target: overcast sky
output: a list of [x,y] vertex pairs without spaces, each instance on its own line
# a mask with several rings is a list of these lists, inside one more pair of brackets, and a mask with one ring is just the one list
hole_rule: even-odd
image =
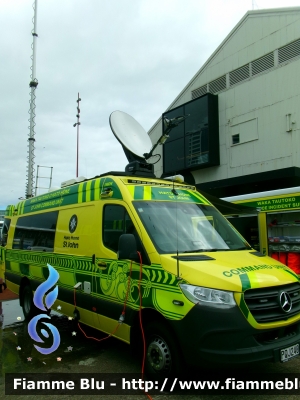
[[[300,0],[69,0],[38,0],[37,12],[36,71],[38,86],[36,90],[35,165],[34,180],[38,166],[53,167],[52,186],[60,187],[61,182],[76,177],[76,148],[77,128],[72,126],[77,120],[76,101],[79,92],[82,100],[80,104],[79,165],[79,174],[90,178],[109,171],[123,171],[127,160],[119,143],[110,130],[109,115],[116,110],[121,110],[133,116],[148,131],[188,82],[245,14],[248,10],[283,7],[298,6]],[[30,77],[34,0],[0,0],[0,45],[1,57],[0,98],[1,144],[0,209],[5,209],[8,204],[17,204],[19,197],[25,197],[26,187],[29,123]],[[40,168],[39,176],[50,177],[50,168]],[[38,187],[49,186],[49,179],[38,178]],[[38,193],[46,192],[39,188]]]

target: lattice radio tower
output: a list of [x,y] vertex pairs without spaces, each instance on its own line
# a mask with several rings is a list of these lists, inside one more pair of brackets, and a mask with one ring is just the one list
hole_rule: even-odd
[[27,199],[33,197],[34,179],[34,160],[35,156],[34,154],[35,146],[34,148],[35,136],[35,110],[36,107],[35,102],[36,97],[35,92],[38,85],[38,81],[36,77],[36,41],[38,36],[36,32],[37,18],[37,0],[34,1],[33,7],[34,11],[33,24],[32,37],[33,35],[32,49],[32,53],[31,60],[32,58],[31,75],[31,80],[29,84],[30,90],[30,107],[29,112],[30,116],[29,121],[28,150],[27,180],[26,185],[26,191],[25,195]]

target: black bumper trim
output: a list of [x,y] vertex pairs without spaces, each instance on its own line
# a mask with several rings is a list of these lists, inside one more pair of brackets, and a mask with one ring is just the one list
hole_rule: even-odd
[[[252,327],[242,314],[238,306],[225,309],[200,305],[196,305],[181,321],[169,321],[172,327],[180,345],[185,360],[188,364],[198,366],[200,361],[204,361],[221,364],[241,364],[266,360],[279,361],[280,355],[280,350],[295,344],[300,343],[300,321],[284,328],[280,328],[281,333],[281,337],[275,339],[276,334],[279,329],[275,328],[263,330],[258,330]],[[265,342],[256,340],[256,336],[266,334],[268,337],[274,331],[274,340],[270,340]]]

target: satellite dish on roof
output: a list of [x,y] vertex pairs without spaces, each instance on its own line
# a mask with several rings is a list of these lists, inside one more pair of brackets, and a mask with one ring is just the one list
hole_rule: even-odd
[[122,146],[125,154],[129,162],[124,171],[134,175],[137,174],[155,177],[154,172],[153,163],[149,163],[148,160],[155,156],[160,158],[160,154],[153,154],[154,151],[159,144],[163,145],[169,136],[169,132],[177,125],[185,120],[189,115],[177,117],[170,120],[165,118],[164,123],[164,132],[155,145],[153,145],[147,133],[141,125],[132,117],[126,113],[121,111],[113,111],[109,118],[110,127],[115,136]]
[[145,161],[145,154],[149,152],[152,147],[152,143],[147,133],[143,127],[132,117],[128,114],[124,112],[120,111],[115,111],[110,114],[109,120],[111,129],[117,139],[121,144],[129,161],[137,160],[141,160]]

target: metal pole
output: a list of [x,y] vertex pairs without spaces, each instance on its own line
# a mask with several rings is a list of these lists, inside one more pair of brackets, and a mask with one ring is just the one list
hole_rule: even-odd
[[77,109],[78,112],[77,117],[78,117],[77,120],[77,149],[76,166],[76,177],[78,177],[78,170],[79,154],[79,122],[78,124],[79,120],[79,115],[80,111],[79,106],[79,94],[78,92]]
[[77,112],[76,116],[77,118],[77,122],[73,124],[73,127],[76,127],[77,125],[77,147],[76,164],[76,177],[78,177],[78,173],[79,167],[78,168],[79,162],[79,137],[80,113],[80,109],[79,104],[81,100],[80,96],[79,98],[79,92],[78,94],[78,99],[76,100],[77,104]]
[[32,71],[31,76],[31,80],[29,84],[31,90],[30,93],[30,111],[29,109],[30,117],[29,121],[30,123],[29,129],[28,148],[28,158],[27,177],[26,198],[33,197],[34,175],[34,151],[35,133],[34,129],[35,125],[35,97],[35,91],[38,85],[38,81],[36,78],[36,40],[38,36],[36,32],[37,20],[37,0],[35,0],[33,8],[34,10],[34,15],[33,19],[34,27],[32,33],[33,38],[32,49],[32,64],[31,69]]
[[37,165],[37,169],[36,180],[35,192],[35,196],[37,196],[38,183],[39,175],[39,167],[41,166]]

